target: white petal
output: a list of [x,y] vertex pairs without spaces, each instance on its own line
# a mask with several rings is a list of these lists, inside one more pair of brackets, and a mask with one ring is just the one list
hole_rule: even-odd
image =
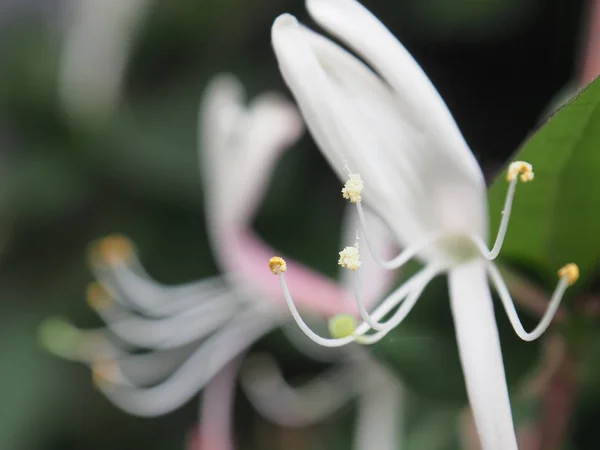
[[436,152],[447,151],[451,158],[460,158],[460,163],[465,165],[475,178],[481,178],[481,172],[477,163],[464,140],[450,112],[439,94],[419,65],[402,45],[379,20],[356,0],[306,0],[306,6],[313,19],[332,34],[346,43],[376,69],[396,92],[398,103],[406,119],[412,122],[415,127],[432,136],[436,145],[432,150]]
[[65,42],[62,52],[59,79],[59,94],[64,108],[75,120],[86,120],[92,124],[99,119],[105,119],[114,109],[119,101],[122,82],[134,36],[150,3],[149,0],[102,0],[78,0],[70,2],[73,18],[66,31]]
[[395,378],[384,369],[378,366],[374,361],[370,368],[374,373],[373,378],[377,376],[378,380],[373,386],[366,389],[358,398],[358,415],[355,430],[355,440],[353,448],[357,450],[398,450],[403,447],[400,443],[404,433],[404,416],[403,411],[404,395],[403,388]]
[[221,232],[224,225],[244,226],[251,219],[266,188],[273,168],[282,152],[286,150],[300,137],[303,130],[302,121],[294,105],[277,94],[271,92],[260,95],[248,106],[244,105],[245,97],[243,86],[232,75],[222,75],[215,78],[209,85],[203,99],[199,116],[199,141],[202,142],[200,155],[206,184],[207,215],[212,232]]
[[[423,240],[442,231],[459,233],[485,235],[487,228],[485,190],[482,176],[477,166],[474,177],[454,156],[438,150],[437,130],[424,130],[414,125],[411,111],[402,108],[396,94],[365,65],[334,43],[300,26],[292,16],[282,15],[274,22],[272,33],[273,44],[283,76],[293,93],[312,133],[323,153],[339,176],[345,181],[347,174],[344,169],[346,163],[352,171],[359,172],[365,182],[364,199],[373,210],[386,221],[404,245]],[[473,158],[467,147],[465,152]]]
[[449,282],[451,306],[454,319],[460,355],[469,399],[483,450],[516,450],[517,446],[503,364],[502,356],[491,296],[483,261],[475,261],[455,268],[449,272]]
[[155,416],[165,414],[179,407],[205,386],[221,369],[226,364],[241,353],[260,337],[276,326],[279,318],[273,316],[264,308],[257,307],[242,312],[231,322],[202,343],[183,365],[166,380],[161,384],[147,388],[123,385],[101,384],[100,388],[113,403],[128,413],[141,416]]
[[279,425],[290,427],[304,427],[321,422],[348,402],[362,387],[362,380],[367,371],[359,372],[351,365],[347,364],[337,365],[310,381],[298,386],[292,386],[286,382],[275,360],[269,355],[260,355],[249,358],[242,370],[241,382],[246,395],[258,412],[267,419]]

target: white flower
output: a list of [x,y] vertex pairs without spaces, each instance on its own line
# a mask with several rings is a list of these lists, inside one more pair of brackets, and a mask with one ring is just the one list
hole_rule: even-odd
[[[272,29],[273,45],[282,75],[290,88],[321,151],[341,179],[351,183],[360,173],[360,197],[386,222],[404,251],[392,260],[378,260],[384,268],[397,268],[415,256],[426,266],[382,301],[372,314],[368,313],[357,284],[355,296],[363,321],[350,336],[326,339],[314,333],[303,321],[295,307],[283,273],[278,273],[290,310],[303,331],[316,342],[326,346],[339,346],[355,341],[366,344],[377,342],[406,317],[431,279],[441,273],[448,273],[452,311],[467,390],[483,448],[487,450],[508,450],[517,448],[499,340],[487,277],[493,281],[515,330],[525,340],[534,340],[547,328],[567,286],[577,279],[576,266],[568,266],[563,272],[546,314],[533,332],[528,333],[523,329],[505,284],[492,260],[497,256],[505,235],[518,176],[524,182],[534,179],[531,166],[521,162],[513,163],[508,171],[509,189],[498,236],[491,252],[487,247],[488,228],[486,188],[482,172],[442,99],[422,70],[406,50],[375,16],[354,0],[306,0],[308,11],[315,21],[360,56],[370,67],[335,43],[299,24],[293,16],[285,14],[277,18]],[[367,243],[370,238],[359,199],[356,204]],[[404,301],[386,322],[379,321]],[[288,279],[293,279],[293,270],[287,270]]]
[[[303,131],[301,118],[293,105],[274,93],[261,94],[246,107],[243,86],[232,76],[218,76],[208,87],[200,111],[201,168],[204,173],[208,229],[213,249],[224,275],[176,286],[167,286],[156,282],[145,271],[131,242],[121,235],[108,236],[92,246],[90,262],[97,281],[88,288],[88,302],[107,324],[107,328],[81,331],[63,320],[50,320],[42,329],[42,338],[47,347],[61,356],[91,364],[95,383],[113,403],[131,414],[146,416],[165,414],[179,407],[206,386],[202,401],[203,421],[198,434],[205,447],[215,446],[214,441],[231,442],[227,433],[231,419],[231,390],[235,389],[235,377],[244,352],[259,338],[289,319],[280,289],[268,287],[261,262],[272,250],[251,229],[253,217],[267,188],[272,170],[280,155],[298,139]],[[302,335],[300,341],[291,333],[292,342],[310,356],[336,362],[335,377],[315,380],[297,391],[285,384],[274,364],[266,365],[246,364],[241,373],[260,373],[259,380],[278,379],[277,389],[265,391],[264,384],[253,382],[255,378],[245,377],[244,387],[260,412],[278,423],[303,425],[320,420],[358,393],[389,391],[389,401],[397,402],[399,385],[362,373],[365,367],[378,374],[383,371],[362,352],[323,353]],[[349,292],[332,280],[291,261],[287,264],[297,277],[301,308],[305,311],[330,317],[347,309]],[[367,299],[376,299],[390,287],[391,277],[368,261],[364,270],[372,270]],[[376,239],[379,250],[389,246],[391,236],[383,228]],[[351,235],[356,228],[357,216],[353,207],[345,223]],[[273,261],[272,271],[286,271],[286,263],[280,258]],[[141,347],[146,353],[134,352]]]

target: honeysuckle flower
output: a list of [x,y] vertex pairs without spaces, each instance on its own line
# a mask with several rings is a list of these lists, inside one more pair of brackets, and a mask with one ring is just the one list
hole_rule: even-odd
[[[289,319],[281,291],[266,284],[261,262],[274,251],[251,230],[251,221],[268,184],[273,167],[281,153],[292,145],[304,130],[301,118],[292,104],[274,93],[261,94],[246,107],[243,88],[232,76],[219,76],[208,87],[200,111],[201,168],[204,172],[208,228],[214,252],[224,274],[177,286],[166,286],[155,281],[146,273],[131,242],[123,236],[113,235],[99,241],[91,247],[90,264],[97,281],[88,288],[87,301],[107,324],[105,328],[81,331],[64,320],[52,319],[41,329],[42,341],[57,355],[90,364],[97,387],[116,405],[129,413],[141,416],[156,416],[176,409],[205,387],[201,408],[202,420],[189,445],[193,447],[230,449],[233,445],[230,428],[231,400],[235,387],[235,374],[243,353],[259,338]],[[309,313],[330,317],[348,309],[349,289],[291,260],[287,266],[299,275],[295,289],[300,293],[299,307]],[[358,392],[374,392],[374,382],[364,381],[345,354],[327,356],[330,360],[338,358],[353,388],[324,402],[322,392],[305,396],[305,406],[320,401],[320,411],[305,411],[295,424],[318,420],[338,407]],[[373,272],[365,296],[369,304],[389,288],[391,277],[366,260],[365,269]],[[383,229],[378,235],[376,246],[382,251],[389,248],[389,234]],[[353,241],[357,220],[355,211],[344,221]],[[322,390],[333,393],[336,385],[315,380]],[[388,385],[395,396],[398,387],[388,382],[376,387],[379,391]],[[296,343],[305,354],[315,350],[303,342]],[[376,364],[362,357],[359,367]],[[210,426],[216,419],[221,426]],[[245,384],[252,391],[252,383]]]
[[[314,341],[325,346],[341,346],[354,341],[365,344],[377,342],[406,317],[431,279],[442,273],[448,273],[451,307],[468,395],[483,449],[509,450],[517,448],[499,340],[488,279],[493,282],[515,331],[524,340],[535,340],[548,327],[566,288],[578,278],[578,267],[571,263],[559,271],[559,281],[544,317],[531,333],[523,329],[507,288],[497,268],[491,261],[498,255],[506,232],[516,184],[533,180],[533,168],[523,161],[511,164],[507,172],[508,192],[498,236],[492,249],[487,248],[488,230],[486,188],[483,174],[441,97],[417,63],[382,23],[356,0],[306,0],[307,9],[314,20],[364,60],[369,66],[337,44],[299,24],[293,16],[285,13],[277,18],[272,29],[272,42],[282,75],[293,94],[308,126],[321,151],[339,177],[346,182],[342,195],[356,206],[367,245],[371,238],[361,206],[363,200],[389,227],[403,251],[391,260],[376,259],[385,268],[393,269],[416,257],[425,267],[389,295],[369,314],[358,281],[361,270],[358,247],[342,250],[340,264],[354,271],[356,303],[363,321],[357,328],[346,316],[343,327],[336,326],[340,319],[333,319],[333,338],[325,338],[312,331],[297,311],[284,272],[293,280],[293,270],[276,260],[270,267],[278,276],[291,312],[301,329]],[[384,323],[380,321],[400,305]]]

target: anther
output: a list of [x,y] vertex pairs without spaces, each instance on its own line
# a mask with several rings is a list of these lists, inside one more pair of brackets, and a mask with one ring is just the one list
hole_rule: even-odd
[[124,262],[130,259],[133,255],[135,251],[134,247],[130,240],[123,235],[115,234],[104,238],[92,245],[90,256],[91,265],[116,265]]
[[331,337],[337,339],[346,337],[350,336],[355,332],[357,324],[355,319],[352,315],[346,314],[339,314],[330,319],[328,325],[329,330]]
[[561,268],[558,272],[558,276],[561,278],[565,278],[569,286],[574,284],[578,280],[579,276],[579,269],[577,265],[573,263],[569,263]]
[[86,300],[88,304],[92,309],[97,310],[104,310],[111,306],[112,302],[112,299],[108,292],[97,282],[93,282],[88,285],[86,292]]
[[532,165],[526,162],[520,161],[515,161],[510,164],[508,168],[506,178],[508,182],[515,180],[518,175],[522,183],[532,181],[534,178],[534,174]]
[[92,378],[94,382],[97,386],[101,386],[114,383],[117,379],[118,367],[116,361],[110,358],[103,358],[93,362],[91,367],[92,371]]
[[276,256],[273,257],[269,259],[269,269],[273,274],[277,275],[280,273],[284,273],[287,269],[287,265],[284,259],[280,257]]
[[361,265],[359,252],[358,243],[353,246],[350,246],[339,252],[339,259],[338,264],[343,267],[349,269],[353,271],[357,270]]
[[344,199],[348,199],[351,203],[356,203],[361,201],[361,193],[364,187],[364,184],[359,174],[350,174],[350,179],[346,182],[344,187],[341,191]]

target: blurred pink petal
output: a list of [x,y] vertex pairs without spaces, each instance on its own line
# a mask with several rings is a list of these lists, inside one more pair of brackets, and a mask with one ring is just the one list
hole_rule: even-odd
[[231,450],[235,449],[232,429],[233,407],[238,372],[243,356],[240,356],[228,363],[204,388],[201,400],[200,415],[200,422],[197,428],[190,434],[186,446],[187,450]]

